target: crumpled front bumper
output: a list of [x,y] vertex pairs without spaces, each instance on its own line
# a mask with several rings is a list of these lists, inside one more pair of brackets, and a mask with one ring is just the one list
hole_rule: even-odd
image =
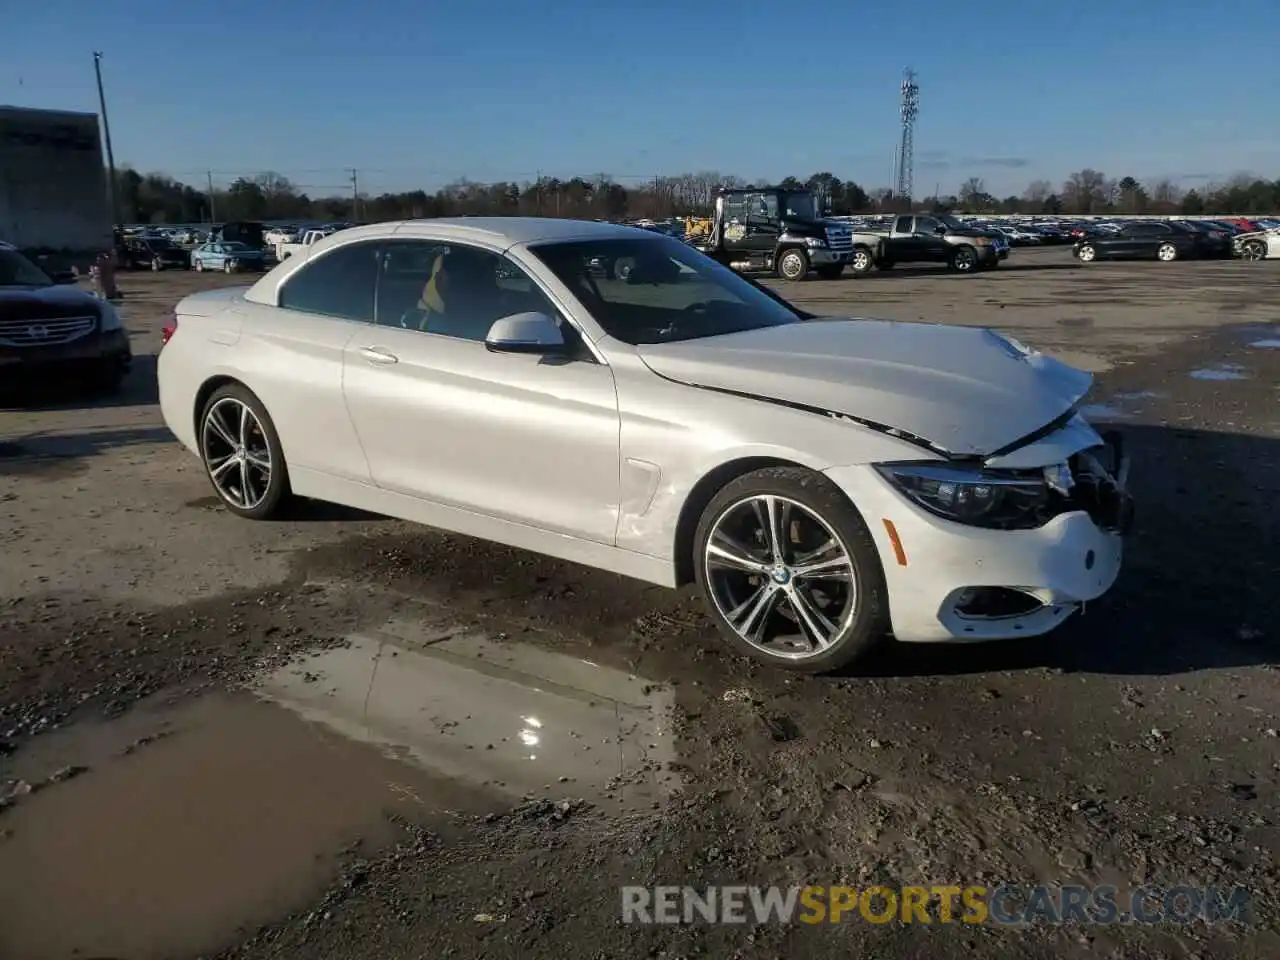
[[1030,530],[990,530],[945,520],[911,503],[871,466],[835,467],[826,471],[858,507],[877,546],[885,576],[893,634],[898,640],[909,642],[973,642],[1036,636],[1053,630],[1090,601],[1102,596],[1113,586],[1122,566],[1124,534],[1132,519],[1131,501],[1123,486],[1128,472],[1128,458],[1117,448],[1114,472],[1117,501],[1059,514],[1043,526]]

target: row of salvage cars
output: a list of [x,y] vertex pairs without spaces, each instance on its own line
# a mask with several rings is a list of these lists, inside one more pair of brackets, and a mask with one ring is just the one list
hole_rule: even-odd
[[1101,260],[1150,259],[1166,262],[1187,259],[1227,259],[1233,257],[1252,260],[1280,257],[1280,225],[1267,221],[1257,222],[1255,230],[1246,232],[1217,222],[1192,220],[1133,220],[1104,229],[1078,230],[1072,253],[1080,262],[1089,263]]

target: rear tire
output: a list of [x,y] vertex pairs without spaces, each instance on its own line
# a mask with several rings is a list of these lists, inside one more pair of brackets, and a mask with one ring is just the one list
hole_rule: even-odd
[[[706,506],[695,533],[694,575],[720,632],[737,650],[769,665],[801,673],[823,673],[837,670],[865,656],[889,635],[887,590],[877,547],[860,513],[827,477],[805,468],[786,466],[756,470],[727,483]],[[768,537],[767,528],[779,531],[780,536]],[[726,561],[735,556],[746,565]],[[827,643],[814,642],[823,635]]]
[[1176,246],[1171,243],[1163,243],[1157,248],[1156,255],[1157,260],[1164,262],[1172,262],[1178,259],[1178,251]]
[[163,262],[158,258],[153,258],[150,265],[150,269],[154,272],[160,272],[163,268]]
[[876,267],[875,257],[873,252],[865,246],[854,247],[850,264],[851,271],[856,275],[861,276],[871,273]]
[[[277,515],[290,492],[287,468],[279,439],[269,415],[260,400],[244,384],[232,383],[219,388],[211,395],[201,411],[197,434],[200,456],[215,493],[231,513],[248,519],[261,520]],[[267,472],[252,465],[255,460],[269,464]],[[250,467],[241,467],[240,460],[250,460]],[[249,420],[242,420],[244,409],[250,414]],[[237,488],[248,495],[235,496]],[[218,419],[217,427],[210,423],[213,417]],[[226,467],[228,457],[233,463]]]
[[1087,263],[1095,262],[1097,258],[1097,250],[1092,244],[1086,244],[1080,247],[1076,257],[1082,262]]

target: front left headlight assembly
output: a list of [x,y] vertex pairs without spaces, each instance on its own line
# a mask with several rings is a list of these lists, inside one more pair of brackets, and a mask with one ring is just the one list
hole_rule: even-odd
[[1060,510],[1055,508],[1071,490],[1070,470],[1065,464],[1034,470],[984,470],[980,467],[930,462],[877,464],[876,470],[909,500],[932,514],[951,521],[982,528],[1008,530],[1031,529],[1041,526]]

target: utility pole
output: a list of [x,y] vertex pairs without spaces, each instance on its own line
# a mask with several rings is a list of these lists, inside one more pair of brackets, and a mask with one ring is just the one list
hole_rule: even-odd
[[94,58],[95,72],[100,105],[105,146],[107,157],[111,207],[114,226],[121,226],[121,218],[116,171],[106,103],[102,78],[101,65],[102,53],[94,51]]
[[216,203],[214,195],[214,188],[212,175],[212,171],[206,171],[207,175],[207,185],[210,216],[210,224],[216,223]]
[[353,200],[352,213],[352,221],[358,221],[359,215],[358,170],[355,168],[349,168],[349,177],[352,187],[352,196]]

